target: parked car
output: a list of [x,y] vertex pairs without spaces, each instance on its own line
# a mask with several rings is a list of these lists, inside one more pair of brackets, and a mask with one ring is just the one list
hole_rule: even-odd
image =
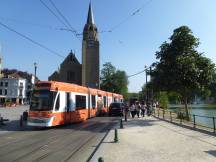
[[109,109],[109,116],[123,116],[123,103],[119,102],[114,102],[116,103],[111,103]]

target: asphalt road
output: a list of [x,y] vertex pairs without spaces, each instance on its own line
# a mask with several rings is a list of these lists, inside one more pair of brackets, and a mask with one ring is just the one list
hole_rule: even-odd
[[4,162],[17,161],[26,162],[30,161],[37,162],[37,161],[44,162],[52,161],[53,162],[65,161],[78,162],[84,162],[88,160],[91,156],[101,141],[105,136],[110,128],[118,122],[119,122],[118,118],[114,117],[96,117],[81,123],[55,127],[54,128],[42,129],[24,130],[0,135],[0,162]]

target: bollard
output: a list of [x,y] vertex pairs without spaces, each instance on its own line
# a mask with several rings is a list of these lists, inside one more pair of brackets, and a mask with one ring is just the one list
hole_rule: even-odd
[[214,133],[216,133],[216,129],[215,122],[215,117],[213,117],[213,125]]
[[25,111],[23,113],[23,121],[25,121],[26,122],[28,118],[28,113],[29,112]]
[[120,123],[120,129],[123,129],[123,122],[121,118]]
[[128,115],[127,111],[125,111],[125,122],[127,122],[127,115]]
[[117,129],[115,129],[114,140],[115,143],[119,142],[118,141],[118,134]]
[[23,125],[23,116],[21,114],[20,119],[20,127],[24,126]]
[[172,112],[170,112],[170,120],[172,123]]
[[101,157],[99,157],[98,160],[98,162],[104,162],[104,159]]
[[163,110],[163,120],[165,117],[164,118],[165,110]]
[[180,124],[182,124],[182,121],[183,115],[180,111]]
[[3,125],[3,117],[0,116],[0,125]]
[[195,115],[193,113],[193,123],[195,129],[196,127]]

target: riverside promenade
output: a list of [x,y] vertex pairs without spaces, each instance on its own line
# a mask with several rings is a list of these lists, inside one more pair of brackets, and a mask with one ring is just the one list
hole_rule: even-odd
[[124,129],[119,129],[119,125],[117,125],[119,142],[114,144],[114,129],[111,130],[103,141],[98,149],[90,161],[93,162],[97,162],[99,157],[103,157],[104,162],[156,162],[197,162],[216,162],[216,136],[206,134],[169,123],[165,121],[160,120],[153,117],[144,117],[146,118],[133,119],[129,119],[128,122],[124,122]]

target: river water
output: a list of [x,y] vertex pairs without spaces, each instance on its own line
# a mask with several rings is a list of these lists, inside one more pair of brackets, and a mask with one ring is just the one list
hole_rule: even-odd
[[[190,109],[190,113],[192,117],[193,113],[195,115],[200,115],[195,117],[196,121],[196,123],[199,123],[201,125],[213,128],[213,119],[212,117],[215,117],[215,126],[216,124],[216,105],[203,105],[205,104],[201,105],[201,104],[199,105],[189,105]],[[184,110],[184,107],[181,105],[169,105],[169,109],[172,111],[176,112]],[[200,116],[207,116],[205,117],[198,117]],[[207,117],[211,117],[211,118],[207,118]],[[193,118],[194,117],[190,118],[193,119]]]

